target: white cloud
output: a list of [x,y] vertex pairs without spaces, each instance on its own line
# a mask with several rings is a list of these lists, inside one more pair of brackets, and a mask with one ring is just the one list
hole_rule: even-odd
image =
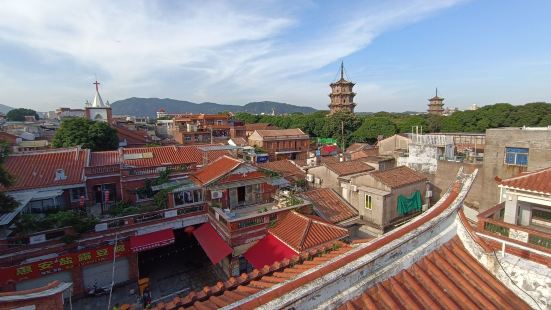
[[[97,73],[105,80],[107,76],[111,97],[148,96],[174,97],[189,100],[226,102],[237,100],[241,103],[258,98],[286,101],[299,104],[313,104],[320,109],[326,106],[327,81],[322,82],[311,76],[312,72],[366,47],[375,37],[391,28],[416,21],[432,13],[454,4],[458,1],[397,1],[371,4],[355,3],[335,11],[317,7],[315,3],[291,3],[267,2],[259,4],[251,2],[225,2],[219,1],[195,3],[188,1],[177,2],[121,1],[4,1],[0,13],[0,42],[30,49],[40,63],[70,62],[92,72],[83,72],[84,77]],[[36,89],[62,101],[63,96],[55,91],[67,91],[50,84],[47,89]],[[317,9],[322,14],[316,18],[301,19],[305,10]],[[74,92],[68,92],[67,101],[74,96]],[[51,103],[50,109],[63,104]],[[0,94],[0,100],[12,99]],[[35,93],[37,102],[42,97]],[[21,97],[30,95],[24,92]]]

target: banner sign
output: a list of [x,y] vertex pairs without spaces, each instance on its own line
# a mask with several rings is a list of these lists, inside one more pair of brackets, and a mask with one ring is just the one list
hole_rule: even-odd
[[317,143],[320,144],[335,144],[337,143],[337,139],[331,138],[317,138]]
[[[79,266],[84,266],[101,262],[113,259],[113,245],[107,245],[99,248],[85,250],[75,253],[66,254],[53,258],[3,269],[0,269],[0,278],[2,281],[1,285],[9,281],[13,281],[17,282],[37,278],[46,275],[72,269]],[[129,248],[128,241],[116,245],[116,257],[126,256],[131,253]]]

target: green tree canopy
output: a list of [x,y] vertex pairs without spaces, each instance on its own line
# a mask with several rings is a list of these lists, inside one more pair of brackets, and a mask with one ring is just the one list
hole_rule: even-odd
[[396,126],[388,117],[367,117],[359,128],[353,133],[352,137],[353,141],[358,142],[367,142],[372,143],[377,140],[378,136],[381,135],[384,137],[389,137],[395,134],[397,130]]
[[10,110],[6,115],[7,120],[12,121],[23,121],[25,120],[25,116],[34,116],[38,121],[39,117],[35,110],[23,108],[18,108],[16,109]]
[[70,147],[79,145],[84,148],[88,148],[94,151],[98,151],[113,150],[118,148],[118,139],[116,129],[112,128],[106,123],[93,121],[83,118],[71,118],[63,121],[60,127],[57,131],[53,139],[53,147]]
[[[6,188],[12,185],[15,179],[4,169],[3,164],[9,153],[9,145],[4,141],[0,140],[0,188]],[[12,197],[8,196],[2,191],[0,193],[0,213],[4,213],[9,212],[13,210],[18,207],[18,203]]]

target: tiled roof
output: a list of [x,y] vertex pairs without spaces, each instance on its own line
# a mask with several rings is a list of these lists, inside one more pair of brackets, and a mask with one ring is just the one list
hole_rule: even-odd
[[323,218],[328,221],[335,224],[352,218],[358,216],[358,211],[351,206],[333,190],[328,188],[321,188],[308,191],[302,194],[307,199],[313,203],[315,211]]
[[232,277],[224,282],[219,282],[215,285],[211,287],[206,287],[202,290],[197,292],[193,292],[182,298],[176,297],[171,302],[157,304],[154,309],[159,310],[194,309],[217,309],[232,304],[258,292],[298,276],[303,273],[338,256],[351,250],[353,248],[341,242],[336,242],[334,246],[322,247],[306,252],[303,252],[296,256],[273,263],[270,267],[266,266],[260,270],[256,269],[249,273],[244,273],[238,277]]
[[436,250],[427,255],[407,269],[403,270],[396,275],[368,289],[358,297],[343,305],[338,309],[460,309],[531,309],[528,305],[508,289],[498,280],[489,273],[474,257],[469,254],[457,236]]
[[501,185],[507,187],[530,191],[547,194],[551,194],[551,167],[531,172],[526,172],[514,177],[502,180],[498,180]]
[[269,123],[253,123],[251,124],[245,124],[244,126],[247,132],[248,131],[260,130],[273,129],[278,129],[278,127],[273,125]]
[[382,183],[392,188],[396,188],[407,185],[419,182],[425,181],[427,178],[421,174],[405,166],[397,167],[382,171],[378,171],[371,173],[373,177]]
[[290,160],[278,160],[280,161],[275,161],[262,164],[259,164],[259,167],[276,172],[281,173],[285,178],[291,177],[304,178],[306,175],[306,173]]
[[294,211],[289,212],[281,219],[277,223],[274,227],[269,229],[270,233],[298,252],[310,249],[347,237],[349,234],[347,229],[340,227],[334,225],[319,219],[301,214]]
[[[123,156],[123,163],[127,165],[139,167],[152,167],[170,164],[180,164],[195,163],[199,164],[203,163],[204,152],[198,148],[207,146],[209,145],[203,145],[179,146],[174,145],[170,146],[151,147],[129,148],[125,148],[122,150]],[[209,162],[214,160],[224,155],[229,155],[228,151],[223,150],[219,151],[208,151],[207,154]],[[138,159],[125,159],[125,155],[129,154],[145,154],[149,155]]]
[[[83,183],[84,181],[83,175],[84,167],[89,155],[89,150],[82,150],[78,148],[72,148],[68,149],[59,149],[23,154],[9,155],[4,164],[6,171],[16,178],[15,184],[8,189],[10,191],[68,185]],[[67,179],[61,180],[55,180],[55,176],[58,169],[62,169]]]
[[349,153],[360,151],[366,148],[371,147],[368,143],[352,143],[346,150],[346,152]]
[[366,172],[374,170],[374,168],[363,162],[355,160],[355,161],[333,162],[328,162],[324,163],[324,165],[339,176],[343,176],[358,173]]
[[256,130],[256,131],[260,136],[264,138],[273,137],[296,136],[301,136],[305,138],[309,137],[301,130],[297,128],[292,128],[290,129],[284,129],[262,130]]
[[238,146],[247,146],[248,144],[248,140],[242,137],[235,137],[230,139]]
[[95,152],[91,152],[89,167],[101,166],[105,166],[109,165],[120,164],[121,160],[119,151],[118,150],[116,151],[109,151]]
[[222,156],[206,166],[193,176],[203,184],[209,183],[217,179],[230,172],[237,167],[243,163],[242,161],[228,156]]

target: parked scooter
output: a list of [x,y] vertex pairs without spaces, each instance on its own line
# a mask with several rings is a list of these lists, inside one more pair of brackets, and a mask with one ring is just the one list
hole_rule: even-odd
[[93,286],[88,291],[88,295],[94,296],[98,296],[105,295],[109,294],[110,288],[110,286],[100,287],[96,284],[98,283],[96,281]]

